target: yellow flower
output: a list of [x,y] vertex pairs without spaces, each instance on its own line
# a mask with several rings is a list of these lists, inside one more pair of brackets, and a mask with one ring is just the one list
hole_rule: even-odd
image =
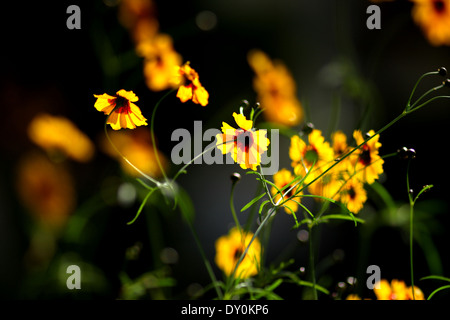
[[142,116],[141,111],[133,102],[138,101],[138,97],[131,91],[126,91],[123,89],[117,91],[115,96],[107,95],[109,94],[94,95],[97,99],[94,106],[97,110],[103,112],[108,115],[107,123],[115,130],[126,129],[124,128],[134,129],[138,126],[147,125],[147,119]]
[[259,50],[251,50],[248,55],[248,61],[256,75],[253,82],[253,86],[258,96],[259,101],[264,110],[264,115],[267,120],[287,126],[294,126],[300,123],[303,118],[303,110],[301,104],[297,98],[296,93],[296,85],[292,76],[283,63],[277,61],[272,62],[268,56],[263,52]]
[[236,129],[224,122],[222,124],[222,130],[223,134],[216,134],[216,146],[224,154],[230,153],[234,161],[240,165],[242,169],[249,169],[256,170],[257,166],[261,164],[261,155],[267,150],[270,143],[269,139],[266,136],[266,130],[253,130],[253,121],[247,119],[243,114],[232,113],[235,120],[240,129]]
[[[292,188],[291,181],[295,178],[289,170],[283,168],[281,170],[274,174],[273,179],[274,179],[274,183],[280,190],[287,185],[291,185],[282,191],[282,194],[286,193],[291,186]],[[295,212],[296,212],[298,208],[298,204],[293,200],[289,200],[284,204],[287,206]],[[271,192],[275,199],[276,204],[280,199],[281,195],[275,187],[272,187]],[[283,200],[291,197],[296,194],[301,185],[299,185],[294,188],[287,194]],[[288,208],[284,208],[286,213],[291,214],[292,212]],[[296,197],[292,198],[299,202],[300,202],[300,197]],[[302,195],[302,192],[299,192],[298,195]]]
[[[383,166],[384,160],[379,156],[378,151],[382,144],[378,141],[379,139],[379,134],[365,144],[358,150],[353,153],[351,157],[352,164],[355,166],[355,170],[356,176],[360,180],[369,184],[373,183],[383,172]],[[360,130],[355,130],[353,135],[357,145],[359,145],[365,141]],[[369,137],[374,135],[374,130],[371,130],[367,133]]]
[[[376,284],[374,288],[374,292],[378,300],[412,300],[413,298],[412,291],[412,287],[406,287],[404,281],[393,279],[390,284],[386,279],[382,279],[381,281]],[[422,291],[416,286],[414,288],[414,295],[416,300],[424,300],[424,296]],[[380,287],[377,289],[378,285]]]
[[[137,128],[136,131],[131,134],[130,132],[113,132],[110,134],[110,138],[113,143],[120,152],[123,155],[140,170],[146,174],[154,178],[158,178],[161,177],[162,173],[157,163],[156,157],[153,146],[152,147],[150,132],[142,128]],[[102,145],[101,143],[102,150],[110,156],[118,160],[123,171],[127,174],[133,177],[141,177],[140,173],[133,168],[110,144],[106,137],[103,136]],[[166,170],[168,166],[168,161],[161,152],[158,152],[158,156],[162,165],[164,170]]]
[[414,20],[420,27],[431,44],[435,46],[446,45],[450,45],[450,0],[411,0],[414,2],[414,6],[412,10],[412,16]]
[[[216,252],[215,261],[216,265],[228,276],[232,274],[240,257],[249,244],[253,236],[253,233],[241,231],[236,228],[234,228],[229,231],[228,235],[223,236],[216,240],[215,245]],[[261,252],[261,245],[259,239],[255,238],[248,250],[246,255],[237,268],[235,275],[236,278],[244,279],[257,274],[259,269]]]
[[308,136],[308,144],[297,135],[292,136],[289,151],[289,155],[292,162],[292,166],[296,175],[305,175],[309,170],[313,169],[306,180],[306,184],[314,179],[330,165],[333,160],[333,149],[330,147],[329,142],[326,142],[320,130],[314,129]]
[[175,67],[175,76],[173,80],[175,84],[179,85],[177,96],[183,103],[191,99],[194,103],[204,106],[208,105],[209,94],[205,88],[201,84],[199,80],[199,76],[197,72],[192,68],[190,66],[189,62],[181,66]]
[[168,35],[164,34],[159,34],[150,40],[146,41],[140,43],[137,49],[144,58],[144,74],[148,88],[153,91],[161,91],[175,86],[172,80],[174,75],[174,69],[182,63],[182,56],[174,50],[172,38]]
[[46,157],[40,154],[30,154],[19,161],[17,172],[16,187],[22,202],[37,219],[41,223],[50,227],[59,228],[64,224],[75,207],[75,191],[73,179],[68,171],[61,164],[57,165],[52,162]]
[[351,178],[343,181],[344,184],[339,194],[339,198],[342,203],[345,204],[349,211],[356,214],[363,208],[363,206],[367,199],[367,194],[363,184],[361,181],[354,178]]
[[137,44],[152,38],[158,32],[159,24],[156,18],[156,7],[153,1],[149,0],[121,0],[118,12],[118,17],[121,24],[130,31],[134,41]]
[[32,141],[51,154],[56,152],[60,152],[77,161],[82,162],[86,162],[90,160],[94,153],[94,146],[88,137],[82,132],[68,119],[64,117],[52,116],[48,114],[39,114],[31,121],[28,127],[28,135]]

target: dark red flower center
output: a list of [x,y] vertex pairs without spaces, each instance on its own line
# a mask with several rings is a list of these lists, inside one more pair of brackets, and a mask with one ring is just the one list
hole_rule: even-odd
[[362,148],[361,154],[360,154],[359,158],[359,162],[365,166],[369,165],[371,162],[371,156],[370,147],[366,145],[365,144]]
[[253,146],[254,142],[253,136],[251,131],[244,130],[242,129],[238,129],[234,138],[234,142],[237,147],[241,150],[242,150],[246,153],[248,153],[250,148]]
[[[290,191],[286,194],[286,198],[289,198],[293,196],[294,194],[293,189],[290,188],[293,186],[288,186],[290,187],[286,187],[286,189],[282,190],[282,194],[285,194],[288,189]],[[280,189],[280,190],[284,188],[287,184],[287,183],[283,185],[282,185]]]
[[446,8],[445,2],[442,0],[436,0],[434,1],[433,2],[433,6],[435,11],[440,14],[444,12]]
[[129,100],[121,96],[116,96],[115,102],[116,106],[115,108],[117,113],[123,113],[127,114],[131,112]]

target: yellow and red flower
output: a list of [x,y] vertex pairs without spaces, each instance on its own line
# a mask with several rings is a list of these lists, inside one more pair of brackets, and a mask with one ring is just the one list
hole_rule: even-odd
[[[379,155],[379,149],[382,145],[379,141],[379,134],[375,137],[374,137],[362,146],[361,146],[360,150],[355,151],[351,156],[351,161],[354,167],[354,172],[356,177],[362,181],[371,184],[383,173],[383,165],[384,161]],[[359,145],[365,141],[360,130],[355,130],[353,135],[357,145]],[[374,130],[370,130],[367,134],[369,137],[375,134]]]
[[182,58],[180,54],[174,50],[172,38],[166,34],[157,34],[151,39],[142,42],[138,45],[137,50],[144,58],[144,75],[148,88],[153,91],[159,91],[174,87],[177,85],[173,83],[174,70],[182,63]]
[[191,67],[189,62],[179,67],[178,65],[175,69],[175,76],[173,80],[175,84],[179,85],[177,96],[183,103],[191,99],[194,103],[204,106],[208,104],[209,95],[208,91],[204,88],[200,82],[198,73]]
[[[281,196],[287,192],[292,186],[291,183],[295,178],[289,170],[284,168],[274,174],[273,179],[274,179],[274,183],[280,191],[284,186],[290,185],[283,190],[281,195],[275,187],[272,187],[271,192],[274,197],[276,204],[280,200]],[[300,196],[303,192],[298,192],[300,185],[299,185],[290,190],[283,200],[293,197],[292,199],[286,201],[285,205],[291,209],[285,208],[285,213],[292,214],[291,210],[295,212],[297,211],[298,207],[298,202],[300,202]],[[297,194],[297,196],[293,196]],[[293,199],[296,201],[291,200]]]
[[[229,231],[228,235],[223,236],[216,240],[215,245],[216,252],[215,261],[216,265],[228,276],[232,274],[242,254],[250,243],[253,236],[253,233],[234,228]],[[251,244],[245,256],[237,268],[235,274],[235,278],[244,279],[257,274],[260,266],[261,248],[261,244],[258,238],[255,238]]]
[[307,183],[315,178],[319,174],[324,171],[327,166],[333,161],[333,149],[330,147],[329,142],[325,141],[321,131],[314,128],[308,136],[308,144],[301,138],[297,135],[292,136],[289,151],[289,155],[292,161],[292,166],[296,175],[300,175],[304,176],[309,170],[313,169],[306,180]]
[[94,95],[97,99],[94,106],[97,110],[103,112],[108,115],[107,123],[111,125],[112,129],[116,130],[125,129],[134,129],[138,126],[147,125],[147,120],[142,114],[140,108],[133,103],[134,102],[138,101],[138,97],[131,91],[126,91],[122,88],[113,96],[106,94],[98,95]]
[[342,188],[339,193],[339,201],[346,205],[347,209],[351,212],[356,214],[363,208],[364,204],[367,200],[367,194],[363,184],[361,181],[355,178],[349,178],[346,180],[344,180]]
[[[404,281],[393,279],[390,284],[386,279],[382,279],[381,281],[376,284],[375,283],[374,292],[378,300],[413,300],[412,287],[407,287]],[[414,286],[414,298],[417,300],[424,300],[424,295],[422,291],[416,286]]]
[[296,84],[291,74],[284,64],[278,61],[273,61],[263,52],[259,50],[251,50],[248,55],[248,61],[250,65],[255,73],[255,77],[253,82],[253,86],[258,96],[258,99],[264,109],[264,115],[267,120],[286,126],[294,126],[300,123],[303,118],[303,109],[301,104],[296,95]]
[[446,45],[450,45],[450,0],[411,0],[414,2],[414,6],[412,10],[412,16],[414,20],[422,29],[425,35],[431,44],[435,46]]
[[266,130],[253,130],[253,120],[247,120],[243,114],[232,113],[235,120],[240,129],[236,129],[224,122],[223,123],[222,130],[223,134],[216,134],[216,146],[224,154],[230,153],[234,161],[240,165],[242,169],[249,169],[256,170],[257,166],[261,164],[261,155],[268,150],[270,142],[266,135]]
[[41,113],[34,117],[28,127],[28,135],[32,141],[44,149],[51,155],[58,155],[62,154],[80,162],[86,162],[90,160],[94,153],[94,146],[90,139],[82,132],[67,118],[60,116],[53,116],[45,113]]

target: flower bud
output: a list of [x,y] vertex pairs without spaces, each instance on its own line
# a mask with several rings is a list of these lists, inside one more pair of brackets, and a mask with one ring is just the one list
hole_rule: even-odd
[[308,135],[313,131],[315,127],[313,126],[315,125],[310,122],[307,122],[303,127],[301,130],[301,134],[304,135]]
[[398,150],[397,151],[399,157],[404,160],[415,159],[416,155],[416,151],[415,150],[411,148],[409,149],[405,147],[402,148]]
[[241,175],[238,173],[237,172],[233,173],[230,177],[230,178],[233,184],[237,183],[241,178]]
[[439,75],[444,76],[448,75],[447,74],[447,71],[445,67],[442,67],[438,69],[438,71]]
[[445,87],[446,87],[450,88],[450,79],[446,79],[443,83]]

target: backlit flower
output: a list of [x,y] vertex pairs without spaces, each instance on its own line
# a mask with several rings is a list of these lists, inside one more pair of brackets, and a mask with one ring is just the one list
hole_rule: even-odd
[[412,10],[412,16],[414,20],[422,29],[425,35],[431,44],[435,46],[444,45],[450,45],[450,0],[411,0],[414,2],[414,6]]
[[363,184],[361,181],[354,178],[351,178],[343,181],[344,184],[340,190],[339,195],[340,202],[341,202],[346,206],[349,211],[356,214],[362,209],[367,199],[367,194]]
[[147,119],[141,114],[141,110],[133,102],[138,101],[138,97],[131,91],[126,91],[122,88],[113,96],[106,94],[98,95],[94,95],[97,99],[94,106],[97,110],[105,113],[108,117],[107,123],[111,125],[112,129],[117,130],[128,128],[130,129],[134,129],[138,126],[147,125]]
[[292,166],[296,175],[305,175],[309,170],[313,169],[306,180],[306,182],[313,180],[315,176],[322,172],[333,160],[333,149],[330,147],[329,142],[325,141],[321,131],[316,129],[313,129],[307,138],[307,143],[297,135],[292,136],[289,151],[289,155],[292,161]]
[[[274,180],[274,184],[281,190],[284,186],[290,185],[283,190],[282,191],[281,195],[275,187],[272,187],[271,192],[273,196],[275,196],[274,200],[277,204],[282,195],[286,193],[293,185],[290,184],[295,178],[289,170],[283,168],[281,170],[274,174],[273,178]],[[300,202],[300,197],[297,196],[293,198],[296,201],[289,200],[284,204],[295,212],[298,210],[298,204],[294,201]],[[283,196],[283,200],[293,197],[297,192],[300,187],[300,184],[288,192],[284,198]],[[284,208],[286,213],[291,214],[292,212],[288,208]],[[302,195],[302,192],[299,192],[298,195]]]
[[[383,165],[384,161],[379,155],[379,148],[381,147],[381,143],[379,141],[379,134],[375,137],[374,137],[366,143],[358,150],[354,152],[351,156],[351,160],[354,166],[355,173],[357,178],[364,182],[366,182],[369,184],[373,183],[383,172]],[[353,135],[357,145],[359,145],[365,141],[360,130],[355,130]],[[371,130],[366,134],[369,136],[373,136],[375,132]]]
[[[155,152],[151,140],[150,132],[142,128],[137,128],[135,132],[131,133],[126,131],[124,132],[111,132],[110,139],[123,156],[124,156],[135,166],[144,173],[154,178],[159,178],[162,174],[157,162]],[[116,151],[111,145],[105,136],[104,136],[101,144],[102,150],[110,156],[118,160],[123,171],[127,174],[133,177],[141,177],[140,173],[137,171],[119,154]],[[168,162],[166,158],[162,153],[158,151],[158,156],[164,170],[166,170],[168,166]]]
[[172,39],[168,34],[159,34],[150,40],[140,43],[137,49],[140,54],[144,57],[144,75],[148,88],[153,91],[161,91],[175,86],[172,80],[174,75],[174,71],[182,62],[182,58],[180,54],[174,50]]
[[31,122],[28,127],[28,135],[32,141],[51,154],[61,153],[77,161],[86,162],[92,158],[94,151],[94,146],[88,137],[82,132],[67,118],[58,116],[54,116],[47,114],[38,114]]
[[75,191],[73,179],[69,172],[60,164],[56,164],[52,162],[46,157],[40,154],[31,154],[21,159],[18,165],[17,172],[16,187],[23,204],[37,220],[44,225],[56,228],[61,227],[67,220],[75,206]]
[[[250,242],[253,236],[253,233],[234,228],[229,231],[228,235],[223,236],[216,240],[215,245],[216,252],[215,259],[216,264],[227,276],[231,275],[236,267],[238,261]],[[237,268],[234,276],[237,278],[244,279],[257,274],[259,269],[261,252],[261,245],[259,239],[255,238],[248,250],[246,255]]]
[[176,67],[175,72],[175,76],[173,80],[175,84],[179,85],[177,96],[183,103],[191,99],[194,103],[204,106],[208,105],[209,94],[199,81],[199,76],[197,72],[191,67],[189,63],[186,63],[180,67]]
[[240,165],[244,169],[249,169],[256,170],[257,166],[261,164],[261,155],[267,150],[270,143],[269,139],[266,136],[266,130],[253,130],[253,121],[247,120],[245,116],[241,114],[233,113],[234,120],[239,127],[238,130],[223,122],[222,130],[223,134],[216,134],[216,146],[224,154],[230,153],[234,161]]
[[[404,281],[393,279],[390,284],[386,279],[382,279],[381,281],[376,284],[373,290],[378,300],[413,300],[412,287],[407,287]],[[416,286],[414,288],[414,296],[416,300],[424,300],[424,296],[422,291]]]
[[258,96],[258,100],[264,109],[264,115],[267,120],[287,126],[293,126],[299,124],[303,118],[303,109],[296,95],[296,85],[292,76],[284,64],[278,61],[273,61],[263,52],[259,50],[251,50],[248,55],[248,61],[255,73],[255,77],[253,82],[253,86]]

